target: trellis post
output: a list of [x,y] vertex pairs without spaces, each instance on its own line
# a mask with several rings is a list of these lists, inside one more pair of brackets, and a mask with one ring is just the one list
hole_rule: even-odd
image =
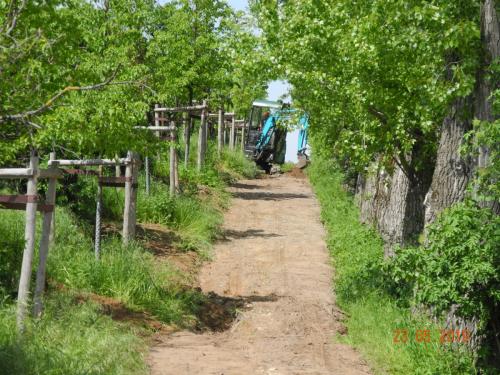
[[145,159],[145,184],[146,194],[149,195],[150,195],[150,186],[151,182],[150,169],[150,160],[148,156],[146,156]]
[[[118,163],[115,167],[115,177],[120,177],[121,175],[121,168],[119,164]],[[115,154],[115,159],[117,160],[119,159],[119,155],[117,154]]]
[[235,118],[233,115],[231,124],[230,135],[229,146],[231,150],[234,150],[235,140]]
[[224,112],[222,107],[221,107],[218,112],[218,123],[217,150],[219,157],[221,154],[224,142],[224,135],[225,137],[224,130]]
[[206,146],[207,120],[206,99],[203,102],[203,108],[201,114],[201,119],[199,132],[198,137],[197,163],[197,170],[200,171],[202,167],[204,162]]
[[16,318],[19,331],[23,332],[25,327],[24,322],[27,312],[29,298],[29,294],[32,266],[35,242],[36,218],[37,204],[37,180],[39,159],[32,151],[29,168],[32,170],[33,174],[29,177],[27,187],[27,198],[25,224],[25,244],[23,254],[22,265],[19,283],[18,293],[17,310]]
[[243,126],[241,130],[241,143],[240,148],[241,146],[241,151],[245,152],[244,151],[245,143],[245,129],[246,125],[247,124],[243,123]]
[[[175,195],[176,175],[176,158],[175,141],[176,143],[175,137],[176,133],[175,130],[170,130],[170,147],[169,170],[169,182],[170,180],[169,191],[170,197],[173,197]],[[175,123],[173,120],[170,125],[175,128]]]
[[133,152],[129,151],[127,157],[127,162],[125,174],[125,199],[123,223],[123,242],[126,246],[135,236],[136,226],[136,207],[137,185],[137,178],[138,162],[136,154]]
[[[35,291],[34,300],[34,316],[38,318],[41,314],[43,309],[43,302],[42,300],[45,287],[46,273],[46,266],[49,249],[51,243],[50,239],[52,232],[53,221],[55,209],[55,203],[57,179],[55,176],[49,178],[45,201],[47,208],[43,214],[42,228],[39,252],[39,265],[37,270]],[[55,160],[56,156],[55,152],[50,152],[50,160]],[[57,169],[54,167],[48,167],[52,169]]]
[[[100,166],[99,169],[98,182],[96,198],[96,209],[95,228],[94,249],[96,261],[100,259],[101,241],[101,227],[102,205],[102,184],[100,179],[102,176],[102,166]],[[114,176],[116,177],[120,177],[120,174]]]
[[186,112],[184,115],[184,139],[185,143],[184,158],[184,164],[187,169],[189,161],[190,153],[190,140],[191,132],[192,118],[189,113]]

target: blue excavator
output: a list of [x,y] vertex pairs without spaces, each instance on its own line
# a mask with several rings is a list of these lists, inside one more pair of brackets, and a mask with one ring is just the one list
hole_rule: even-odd
[[290,104],[265,100],[255,100],[252,105],[248,121],[246,125],[245,154],[252,159],[264,170],[268,173],[272,173],[275,166],[285,163],[286,143],[286,136],[289,128],[295,129],[299,128],[298,146],[297,150],[298,162],[296,166],[303,169],[308,163],[309,158],[307,154],[307,139],[309,123],[309,117],[307,113],[290,107]]

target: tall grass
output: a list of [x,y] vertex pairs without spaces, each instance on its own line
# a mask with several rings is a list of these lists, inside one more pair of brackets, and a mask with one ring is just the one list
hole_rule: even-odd
[[[439,342],[439,325],[431,322],[427,317],[412,315],[406,301],[396,299],[384,288],[384,276],[381,268],[383,257],[383,243],[376,232],[359,223],[359,214],[352,198],[342,188],[343,175],[329,162],[317,157],[307,171],[322,208],[322,219],[328,232],[327,240],[335,270],[335,289],[338,304],[347,314],[348,318],[346,322],[349,334],[344,340],[359,349],[369,361],[377,373],[408,374],[471,374],[475,373],[472,355],[468,351],[458,348],[453,349]],[[433,336],[430,343],[418,342],[415,338],[416,330],[430,330]],[[408,329],[408,341],[404,343],[394,343],[395,329]]]
[[218,161],[219,170],[227,172],[233,179],[248,178],[255,178],[257,172],[257,168],[256,164],[248,159],[241,151],[237,150],[232,151],[228,149],[223,149],[223,150]]
[[139,337],[133,329],[122,324],[117,324],[101,313],[98,306],[89,302],[76,305],[69,294],[53,294],[46,302],[45,314],[41,320],[29,321],[23,336],[19,338],[15,325],[15,305],[0,305],[0,375],[30,375],[49,374],[53,375],[124,374],[147,374],[147,369],[143,360],[146,349],[146,342]]

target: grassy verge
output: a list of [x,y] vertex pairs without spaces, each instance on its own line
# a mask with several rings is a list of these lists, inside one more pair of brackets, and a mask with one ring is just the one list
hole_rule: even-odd
[[[408,374],[476,374],[471,353],[461,348],[452,348],[439,342],[439,326],[426,317],[411,314],[407,301],[392,296],[385,286],[383,268],[383,244],[376,232],[359,223],[358,211],[351,196],[342,189],[343,176],[331,163],[317,158],[307,170],[322,208],[322,219],[328,232],[328,243],[335,269],[335,289],[338,304],[346,313],[348,317],[346,323],[349,333],[347,337],[341,339],[359,349],[377,373]],[[408,338],[406,343],[394,343],[394,336],[398,330],[407,330]],[[417,342],[415,334],[429,329],[431,336],[430,342]]]

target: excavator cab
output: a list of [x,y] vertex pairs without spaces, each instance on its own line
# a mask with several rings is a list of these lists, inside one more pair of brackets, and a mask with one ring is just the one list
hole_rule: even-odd
[[[265,100],[257,100],[253,102],[248,121],[246,125],[245,154],[256,162],[256,164],[269,173],[273,165],[279,165],[285,162],[287,126],[280,126],[281,121],[287,121],[300,112],[291,108],[289,104]],[[308,122],[309,118],[306,112],[300,116],[298,123],[300,129],[298,149],[298,166],[301,168],[306,167],[308,158],[306,153],[307,145],[307,136]]]
[[263,169],[269,173],[273,164],[284,164],[286,148],[286,129],[278,126],[278,121],[280,117],[280,113],[284,107],[283,103],[265,100],[257,100],[252,103],[252,106],[247,124],[245,144],[245,154],[252,159]]

